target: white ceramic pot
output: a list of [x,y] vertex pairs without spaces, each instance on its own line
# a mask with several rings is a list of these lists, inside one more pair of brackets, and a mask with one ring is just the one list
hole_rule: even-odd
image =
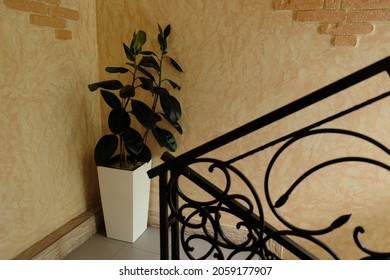
[[141,234],[146,230],[147,226],[149,204],[150,184],[150,180],[146,172],[151,168],[151,162],[143,165],[134,171],[124,170],[98,166],[99,185],[107,237],[132,243],[136,241]]

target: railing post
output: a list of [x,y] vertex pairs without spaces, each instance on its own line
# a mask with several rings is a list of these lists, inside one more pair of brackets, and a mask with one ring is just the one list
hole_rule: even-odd
[[168,221],[168,203],[167,199],[168,199],[167,195],[168,195],[166,188],[167,188],[167,172],[164,172],[160,174],[159,179],[159,184],[160,206],[160,259],[163,260],[168,260],[169,258],[168,230],[169,226]]
[[[180,258],[180,254],[179,250],[180,246],[179,247],[180,242],[179,235],[179,223],[177,219],[173,218],[171,229],[172,255],[172,259],[175,260],[179,260]],[[177,192],[175,192],[173,201],[172,201],[174,209],[178,209],[178,197]],[[175,186],[173,186],[173,189],[177,190],[178,184],[178,183],[176,179],[175,184]],[[175,178],[177,178],[176,175]]]

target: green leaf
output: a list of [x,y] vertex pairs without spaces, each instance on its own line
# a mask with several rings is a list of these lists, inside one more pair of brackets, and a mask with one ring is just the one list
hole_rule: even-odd
[[109,80],[100,82],[97,83],[89,84],[88,87],[90,91],[95,91],[100,88],[111,90],[117,90],[122,88],[123,86],[123,84],[118,80]]
[[131,151],[127,150],[132,158],[136,159],[138,161],[145,163],[150,161],[152,156],[151,152],[149,148],[146,144],[143,143],[143,146],[141,151],[137,154],[132,153]]
[[140,53],[142,50],[142,46],[145,44],[146,40],[146,34],[145,32],[140,30],[140,31],[134,33],[133,35],[133,39],[131,44],[131,48],[134,52],[136,54]]
[[134,86],[130,85],[127,85],[123,87],[120,91],[120,97],[123,98],[130,98],[135,96],[135,90]]
[[163,34],[163,31],[160,25],[158,24],[159,33],[162,34]]
[[145,69],[141,67],[139,67],[138,70],[143,74],[152,80],[155,81],[155,80],[154,76]]
[[160,46],[160,50],[163,51],[165,51],[167,47],[167,40],[162,36],[164,35],[160,33],[158,36],[158,41]]
[[121,102],[117,96],[113,93],[105,90],[101,90],[101,94],[105,102],[113,109],[120,109],[121,107]]
[[137,155],[142,152],[143,144],[143,139],[140,133],[134,129],[130,127],[124,131],[121,135],[122,138],[125,144],[125,148],[129,151],[135,155]]
[[108,124],[110,129],[114,134],[118,134],[124,131],[128,128],[129,128],[131,121],[130,117],[126,111],[122,108],[120,109],[115,109],[111,111],[109,115]]
[[95,147],[94,153],[94,157],[95,163],[98,166],[102,166],[106,165],[115,152],[117,148],[118,144],[118,138],[114,135],[105,135],[100,139]]
[[179,90],[182,88],[180,86],[171,80],[169,79],[166,80],[171,84],[171,86],[175,89]]
[[152,55],[157,57],[157,54],[151,51],[142,51],[141,54],[149,56]]
[[152,90],[153,90],[153,80],[147,78],[141,77],[140,76],[141,86],[142,88],[149,91]]
[[151,67],[157,71],[159,71],[160,67],[159,63],[158,63],[154,57],[150,56],[146,56],[142,58],[139,64],[141,66],[147,67]]
[[123,45],[126,56],[129,60],[134,62],[135,60],[135,55],[129,47],[124,43],[123,44]]
[[155,138],[161,147],[165,147],[166,148],[170,151],[172,152],[176,151],[177,147],[177,143],[175,138],[172,133],[166,130],[162,129],[157,126],[152,130]]
[[169,60],[171,64],[174,68],[180,72],[184,72],[183,71],[182,69],[179,65],[173,58],[167,57]]
[[167,115],[163,114],[160,114],[177,130],[180,134],[183,134],[183,130],[179,123],[177,122],[172,122]]
[[169,35],[171,31],[171,26],[169,25],[168,24],[164,30],[164,38],[166,39]]
[[168,93],[168,94],[165,93],[160,95],[160,104],[164,112],[173,123],[176,123],[181,117],[181,107],[179,101]]
[[122,67],[106,67],[105,70],[106,72],[111,73],[126,73],[130,70],[129,69]]
[[132,112],[140,123],[147,129],[151,129],[155,127],[157,122],[161,120],[162,120],[160,116],[152,111],[149,107],[149,106],[142,102],[137,100],[132,100]]

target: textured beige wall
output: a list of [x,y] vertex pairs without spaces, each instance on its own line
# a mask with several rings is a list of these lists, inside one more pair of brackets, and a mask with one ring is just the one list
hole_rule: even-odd
[[[169,50],[182,66],[185,74],[176,79],[182,86],[182,91],[177,95],[182,104],[184,136],[179,137],[177,154],[180,154],[338,79],[390,54],[386,45],[390,38],[390,25],[376,21],[374,32],[361,38],[358,47],[333,47],[329,42],[330,37],[321,35],[309,24],[294,22],[291,11],[274,11],[272,0],[220,0],[216,1],[168,0],[164,1],[140,0],[105,1],[98,0],[99,52],[101,77],[112,77],[101,71],[106,66],[119,66],[125,62],[121,42],[129,42],[133,30],[143,29],[155,39],[157,23],[172,25],[172,35],[169,42]],[[353,213],[348,231],[341,231],[331,237],[342,238],[340,250],[343,258],[359,258],[358,252],[350,250],[353,226],[364,225],[367,232],[365,239],[367,247],[380,251],[389,250],[390,192],[386,187],[390,180],[388,172],[362,164],[352,165],[345,164],[323,170],[308,179],[300,186],[289,204],[282,211],[288,220],[308,229],[329,225],[337,216]],[[388,157],[364,144],[360,146],[352,139],[325,137],[312,137],[302,142],[285,154],[285,161],[276,165],[271,175],[273,201],[307,169],[314,164],[333,157],[343,155],[371,156],[371,152],[388,162]],[[346,92],[341,98],[332,98],[320,105],[300,113],[249,137],[233,146],[228,146],[213,154],[228,159],[258,145],[327,115],[334,111],[349,107],[372,94],[388,90],[389,81],[386,74]],[[336,127],[351,127],[389,144],[389,102],[383,103],[334,123]],[[275,149],[236,164],[251,178],[260,195],[263,182],[265,167]],[[150,210],[158,212],[158,195],[157,180],[153,180]],[[191,186],[187,191],[193,195],[203,196]],[[246,193],[241,185],[235,185],[234,189],[241,193]],[[159,152],[154,157],[154,165],[159,164]],[[270,211],[266,211],[267,220],[274,221],[269,215]],[[226,223],[232,223],[232,219],[227,218]],[[155,147],[154,152],[162,151]],[[222,179],[216,183],[222,184]]]
[[99,100],[88,92],[87,84],[98,79],[97,61],[95,1],[62,0],[60,5],[80,11],[80,20],[67,22],[67,28],[73,31],[73,40],[59,40],[54,38],[54,28],[35,26],[28,24],[28,12],[8,9],[0,0],[0,87],[1,91],[0,102],[0,202],[0,259],[13,258],[19,253],[84,211],[89,207],[99,202],[96,172],[91,155],[96,141],[100,135],[100,117]]

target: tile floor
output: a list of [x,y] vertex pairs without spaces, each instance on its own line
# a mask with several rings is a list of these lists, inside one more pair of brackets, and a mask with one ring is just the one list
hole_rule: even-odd
[[[159,229],[149,227],[139,238],[135,243],[130,243],[112,239],[106,237],[104,232],[99,232],[94,235],[79,247],[69,254],[64,260],[159,260],[160,258]],[[195,258],[202,256],[210,249],[209,245],[199,240],[194,240],[189,244],[194,247],[194,251],[192,253]],[[236,256],[234,259],[241,260],[246,258],[247,254],[243,253]],[[181,259],[188,259],[182,248],[180,248],[181,254],[180,252]],[[225,257],[229,255],[229,251],[223,249]],[[211,255],[208,259],[214,259]]]
[[135,243],[130,243],[112,239],[106,237],[104,232],[98,232],[67,256],[65,260],[160,260],[159,251],[159,228],[148,228],[139,238]]

